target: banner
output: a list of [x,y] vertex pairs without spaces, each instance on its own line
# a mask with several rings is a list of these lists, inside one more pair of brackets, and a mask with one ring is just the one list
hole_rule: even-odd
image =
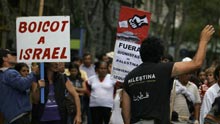
[[69,16],[40,16],[38,17],[20,17],[16,19],[16,24],[17,52],[17,61],[20,62],[69,62],[70,60],[70,20]]
[[140,46],[141,43],[143,39],[147,38],[148,33],[150,25],[149,26],[150,23],[151,13],[145,11],[141,11],[133,8],[130,8],[122,6],[120,10],[119,20],[118,23],[116,40],[114,52],[114,56],[112,68],[112,75],[111,73],[112,78],[118,81],[123,82],[126,75],[133,69],[142,63],[139,52]]

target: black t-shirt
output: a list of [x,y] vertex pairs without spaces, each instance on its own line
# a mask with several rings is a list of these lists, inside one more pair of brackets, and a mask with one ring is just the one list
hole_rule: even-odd
[[128,94],[131,100],[131,123],[135,123],[141,119],[153,119],[151,118],[158,120],[160,124],[169,124],[170,99],[170,93],[172,85],[171,72],[172,72],[173,64],[175,63],[142,63],[142,64],[133,70],[126,76],[124,84],[124,89]]

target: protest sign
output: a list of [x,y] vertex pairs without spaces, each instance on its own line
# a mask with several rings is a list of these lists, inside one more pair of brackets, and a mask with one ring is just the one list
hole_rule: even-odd
[[123,82],[125,77],[129,72],[140,64],[142,63],[139,53],[140,45],[143,39],[147,38],[148,33],[150,25],[149,26],[150,22],[151,13],[145,11],[141,11],[133,8],[123,7],[122,5],[120,12],[117,30],[116,43],[115,42],[114,56],[112,70],[112,75],[111,73],[112,78],[118,81]]
[[17,58],[18,62],[69,62],[70,60],[70,20],[69,16],[40,16],[38,17],[20,17],[16,19],[16,23],[17,51]]

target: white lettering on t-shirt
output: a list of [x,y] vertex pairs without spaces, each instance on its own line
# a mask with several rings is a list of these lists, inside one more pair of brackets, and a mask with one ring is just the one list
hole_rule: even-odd
[[128,80],[128,84],[135,82],[139,82],[147,80],[151,80],[156,78],[155,74],[148,74],[146,75],[145,75],[134,77]]
[[133,101],[138,101],[149,98],[149,93],[147,91],[143,96],[142,92],[138,92],[140,93],[136,96],[133,95]]

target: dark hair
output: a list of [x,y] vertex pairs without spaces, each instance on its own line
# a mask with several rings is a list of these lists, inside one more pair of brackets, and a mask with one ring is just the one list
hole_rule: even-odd
[[87,56],[93,56],[88,52],[87,52],[83,54],[83,59]]
[[2,67],[4,62],[3,57],[7,57],[8,54],[12,54],[12,52],[7,49],[0,49],[0,67]]
[[72,56],[72,61],[81,61],[81,58],[78,56],[74,56],[73,58]]
[[108,67],[108,63],[103,61],[99,61],[95,63],[95,71],[97,71],[97,70],[102,64],[106,64],[106,67]]
[[170,61],[168,62],[173,62],[173,57],[169,54],[165,54],[167,55],[162,56],[162,60],[167,59]]
[[218,80],[219,78],[220,65],[218,65],[215,70],[214,72],[214,76],[215,80]]
[[107,56],[106,53],[101,53],[101,54],[97,56],[97,57],[99,61],[104,61],[102,60],[104,56]]
[[16,70],[19,72],[21,71],[22,67],[26,67],[29,68],[29,66],[25,63],[17,63],[14,68]]
[[156,63],[160,62],[162,55],[163,57],[164,50],[164,46],[162,44],[163,41],[160,39],[156,37],[149,37],[146,39],[144,39],[141,45],[140,50],[140,55],[143,62],[152,62]]
[[68,68],[70,72],[71,69],[77,69],[78,73],[76,77],[77,79],[81,79],[81,74],[79,68],[80,67],[76,64],[72,63],[71,62]]

